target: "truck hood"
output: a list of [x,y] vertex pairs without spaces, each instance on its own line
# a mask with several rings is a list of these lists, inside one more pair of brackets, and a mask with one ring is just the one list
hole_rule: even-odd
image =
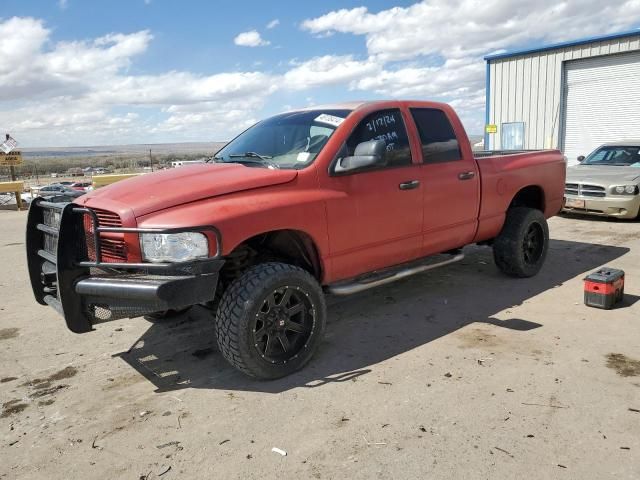
[[606,166],[584,165],[569,167],[567,170],[566,182],[570,183],[575,182],[591,182],[604,185],[618,185],[625,182],[634,182],[640,180],[640,168],[628,166]]
[[76,200],[79,204],[98,208],[117,203],[132,210],[135,217],[143,216],[160,210],[195,201],[241,191],[286,183],[291,181],[297,177],[297,170],[281,170],[258,167],[249,167],[238,164],[207,163],[187,166],[161,171],[123,180],[103,188],[98,189]]

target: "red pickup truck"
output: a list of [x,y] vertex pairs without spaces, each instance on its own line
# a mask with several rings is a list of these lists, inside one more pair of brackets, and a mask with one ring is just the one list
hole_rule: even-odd
[[37,301],[61,312],[70,330],[81,333],[104,321],[181,309],[200,303],[215,308],[217,344],[226,359],[244,373],[263,379],[278,378],[299,369],[309,360],[321,341],[327,316],[324,294],[350,294],[463,259],[462,247],[474,243],[492,245],[496,266],[511,277],[534,276],[544,263],[548,246],[547,218],[559,212],[563,203],[565,160],[559,151],[473,153],[461,122],[451,107],[440,103],[412,101],[384,101],[313,107],[276,115],[254,125],[226,145],[208,163],[131,178],[70,201],[62,196],[33,200],[27,225],[27,258],[32,287]]

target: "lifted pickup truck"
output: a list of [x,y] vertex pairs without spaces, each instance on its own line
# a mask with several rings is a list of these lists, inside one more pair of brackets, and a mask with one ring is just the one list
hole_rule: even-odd
[[31,283],[37,302],[55,307],[74,333],[90,332],[95,325],[106,321],[205,304],[215,309],[216,335],[220,351],[231,364],[248,375],[264,379],[280,378],[304,366],[321,342],[327,314],[324,294],[350,294],[463,259],[461,248],[470,243],[492,244],[497,267],[510,276],[529,277],[538,273],[546,257],[549,237],[546,219],[562,209],[566,166],[560,151],[474,153],[458,117],[450,106],[434,102],[385,101],[314,107],[280,114],[257,123],[226,145],[208,163],[145,175],[120,182],[68,202],[63,196],[33,200],[27,225],[27,257]]

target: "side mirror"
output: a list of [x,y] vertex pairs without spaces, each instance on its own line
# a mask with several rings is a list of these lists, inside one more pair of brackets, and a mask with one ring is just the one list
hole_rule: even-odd
[[582,162],[585,160],[585,156],[581,155],[577,157],[577,161],[581,163]]
[[372,141],[362,142],[356,146],[353,156],[344,157],[339,160],[335,167],[335,173],[341,173],[374,167],[381,167],[386,165],[385,152],[386,154],[386,142],[383,140],[370,140]]

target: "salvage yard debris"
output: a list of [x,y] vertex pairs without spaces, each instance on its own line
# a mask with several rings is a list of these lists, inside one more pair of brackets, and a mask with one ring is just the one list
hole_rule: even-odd
[[557,405],[549,404],[531,403],[523,402],[520,404],[530,406],[538,406],[556,408],[563,409],[570,408],[567,406]]
[[271,451],[278,454],[282,456],[287,456],[287,452],[279,448],[275,447],[273,447]]
[[493,360],[493,357],[487,357],[485,358],[478,358],[477,360],[477,364],[479,365],[484,366],[486,362]]
[[172,441],[159,445],[157,445],[156,448],[161,449],[172,446],[179,446],[181,442],[179,441]]
[[363,438],[367,446],[385,446],[388,444],[385,442],[369,442],[363,434]]
[[514,457],[511,453],[506,450],[503,449],[499,447],[493,447],[497,450],[501,452],[506,454],[507,455],[512,458],[514,458]]

